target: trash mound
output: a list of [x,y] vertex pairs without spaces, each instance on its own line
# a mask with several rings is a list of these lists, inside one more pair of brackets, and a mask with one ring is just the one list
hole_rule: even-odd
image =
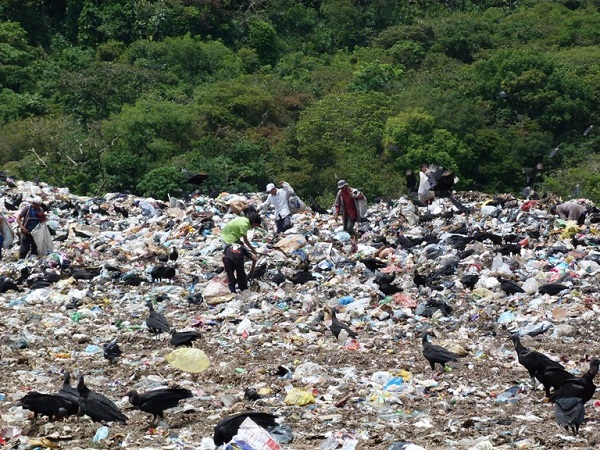
[[[331,215],[304,211],[293,216],[293,229],[276,236],[271,212],[265,216],[269,229],[253,229],[249,237],[259,256],[258,266],[263,268],[250,282],[250,289],[231,295],[222,271],[220,229],[225,223],[264,200],[264,194],[222,194],[216,198],[197,196],[165,202],[118,193],[93,198],[73,196],[68,189],[6,179],[3,185],[3,215],[16,237],[4,247],[1,260],[0,307],[3,317],[0,338],[0,444],[12,448],[157,448],[212,449],[214,427],[229,417],[236,425],[226,431],[230,449],[508,449],[597,448],[598,403],[593,398],[586,406],[586,418],[576,436],[559,427],[541,386],[534,390],[527,370],[518,361],[511,335],[516,333],[524,346],[542,352],[577,377],[585,373],[600,349],[596,332],[599,309],[600,229],[590,220],[582,226],[550,216],[548,202],[463,192],[421,208],[406,198],[369,205],[367,217],[357,224],[360,237],[355,243]],[[92,392],[105,396],[127,419],[126,424],[67,414],[57,397],[66,372],[85,375],[85,383]],[[17,211],[33,196],[42,196],[54,249],[47,254],[18,259]],[[193,396],[163,397],[160,406],[133,406],[127,393],[158,390],[189,390]],[[449,356],[443,367],[423,355],[424,346]],[[35,419],[29,405],[34,397],[47,402]],[[75,398],[82,393],[73,382]]]

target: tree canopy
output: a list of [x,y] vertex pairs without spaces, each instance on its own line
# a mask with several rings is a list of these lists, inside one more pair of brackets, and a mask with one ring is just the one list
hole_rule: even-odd
[[0,7],[0,167],[14,175],[69,187],[74,193],[94,195],[109,191],[126,191],[159,198],[196,188],[186,183],[180,169],[209,173],[209,180],[199,188],[206,192],[263,190],[267,183],[287,179],[300,195],[329,207],[340,177],[372,197],[395,197],[405,192],[404,173],[425,163],[436,163],[455,170],[460,179],[458,189],[520,192],[526,184],[524,173],[542,162],[544,183],[537,188],[568,197],[578,183],[581,194],[600,202],[595,168],[600,157],[600,11],[595,0],[542,1],[408,0],[264,0],[216,2],[185,0],[24,0],[5,0]]

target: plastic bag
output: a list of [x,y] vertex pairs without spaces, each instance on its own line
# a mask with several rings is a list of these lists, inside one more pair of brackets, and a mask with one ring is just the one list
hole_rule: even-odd
[[310,392],[296,388],[292,388],[288,393],[283,402],[287,405],[291,405],[304,406],[311,403],[315,403],[315,398]]
[[54,246],[52,240],[52,238],[46,223],[45,222],[41,222],[30,232],[36,245],[37,249],[39,255],[45,255],[54,251]]
[[288,206],[291,214],[295,214],[307,208],[303,201],[299,199],[299,197],[294,194],[289,196],[288,201]]
[[5,216],[1,215],[0,214],[0,218],[2,222],[1,227],[0,234],[2,234],[3,238],[2,244],[2,248],[6,249],[10,248],[13,244],[14,239],[14,235],[12,229]]
[[293,188],[286,181],[281,183],[283,189],[288,192],[288,206],[291,214],[294,214],[306,209],[306,205],[295,193]]
[[536,279],[534,278],[529,278],[523,283],[522,288],[528,295],[532,295],[536,293],[539,287],[539,285]]
[[352,197],[354,200],[358,216],[361,219],[366,217],[368,208],[366,196],[362,192],[357,189],[352,189]]
[[205,300],[208,305],[214,305],[226,302],[232,299],[235,295],[230,292],[228,285],[227,274],[223,272],[209,281],[209,283],[204,287],[202,294]]
[[262,428],[249,418],[246,418],[240,426],[236,435],[225,449],[263,450],[280,450],[281,446],[273,438],[266,429]]
[[186,372],[193,373],[200,373],[210,367],[210,361],[205,353],[199,349],[187,347],[181,347],[164,356],[165,358],[170,365]]

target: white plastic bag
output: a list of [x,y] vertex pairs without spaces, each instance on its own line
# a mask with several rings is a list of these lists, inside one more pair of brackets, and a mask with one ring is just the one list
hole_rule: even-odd
[[306,209],[306,206],[302,200],[300,200],[298,196],[294,194],[293,194],[288,197],[288,206],[291,214],[295,214]]
[[362,192],[357,189],[352,189],[352,197],[354,200],[357,211],[358,217],[361,219],[366,217],[368,208],[366,196]]
[[294,189],[286,182],[282,182],[281,186],[284,190],[288,192],[288,206],[291,214],[297,213],[306,209],[306,205],[295,193]]
[[10,248],[13,244],[14,239],[14,235],[11,227],[4,215],[0,215],[1,221],[2,219],[2,224],[1,233],[3,237],[2,248],[6,249]]
[[230,301],[235,295],[230,292],[228,285],[227,274],[223,271],[222,273],[210,280],[208,284],[203,288],[202,294],[205,300],[208,305],[214,305]]
[[36,245],[38,253],[38,255],[42,256],[52,252],[54,249],[52,238],[46,223],[45,222],[41,222],[30,232]]

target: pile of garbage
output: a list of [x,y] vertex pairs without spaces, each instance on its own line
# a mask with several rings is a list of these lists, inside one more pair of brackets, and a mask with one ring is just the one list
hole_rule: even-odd
[[[528,372],[518,363],[510,334],[518,332],[523,343],[560,361],[576,377],[587,371],[591,357],[600,355],[596,331],[599,309],[600,229],[589,221],[583,226],[551,216],[547,202],[469,192],[455,194],[464,209],[443,198],[421,208],[406,198],[371,204],[366,218],[357,225],[360,237],[356,243],[332,215],[305,211],[293,215],[293,229],[276,236],[271,212],[265,215],[266,227],[251,230],[249,237],[259,256],[257,273],[246,291],[230,293],[222,266],[221,227],[250,206],[259,207],[266,194],[222,194],[216,198],[198,196],[166,202],[119,193],[93,198],[75,196],[64,188],[9,179],[2,188],[4,216],[16,233],[15,214],[32,196],[42,196],[55,249],[49,254],[18,259],[18,241],[2,252],[0,309],[4,317],[0,337],[0,444],[16,448],[145,448],[214,449],[214,427],[228,417],[248,411],[275,415],[280,426],[265,428],[244,416],[224,445],[234,449],[431,449],[594,448],[599,403],[587,404],[586,419],[576,437],[556,425],[552,405],[543,402],[543,389],[532,390]],[[60,389],[65,372],[84,374],[87,386],[112,400],[127,417],[127,423],[94,423],[87,417],[34,417],[19,401],[31,390],[52,395]],[[178,386],[192,392],[156,421],[129,403],[126,393]],[[422,353],[421,335],[427,331],[435,342],[464,357],[433,371]],[[199,333],[189,347],[173,347],[168,329]],[[165,318],[166,332],[148,325],[150,308]],[[349,328],[333,335],[331,326],[334,313]],[[120,350],[105,358],[107,347]]]

